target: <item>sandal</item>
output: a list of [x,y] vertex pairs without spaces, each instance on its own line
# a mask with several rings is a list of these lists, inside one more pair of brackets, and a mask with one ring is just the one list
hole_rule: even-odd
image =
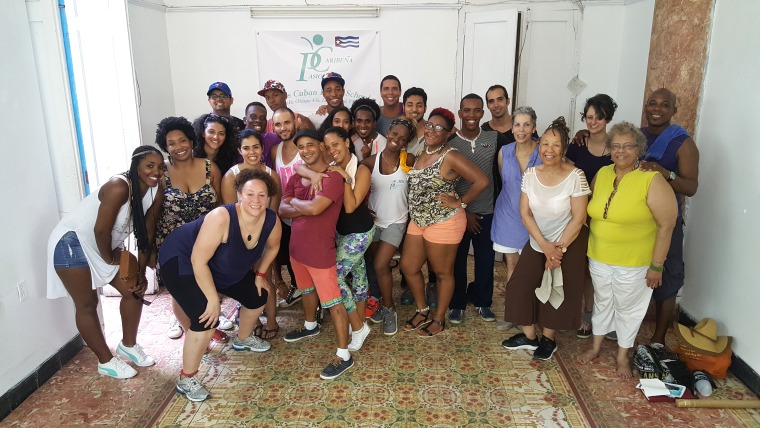
[[275,338],[279,330],[279,324],[276,328],[272,329],[263,329],[263,332],[258,337],[265,340],[269,340]]
[[[406,330],[416,330],[425,327],[431,323],[433,319],[429,319],[430,315],[430,309],[431,308],[427,307],[422,309],[417,309],[414,315],[406,322],[405,327]],[[415,324],[413,321],[419,316],[424,317],[421,321]]]
[[[445,321],[431,320],[431,322],[429,323],[418,332],[419,336],[424,338],[427,337],[431,337],[438,334],[442,333],[445,329]],[[437,324],[441,326],[441,330],[435,333],[429,331],[428,327],[434,323]]]

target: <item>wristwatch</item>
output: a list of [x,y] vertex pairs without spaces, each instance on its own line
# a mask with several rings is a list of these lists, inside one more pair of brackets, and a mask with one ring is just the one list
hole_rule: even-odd
[[460,200],[460,206],[463,210],[464,209],[468,206],[468,204],[463,202],[463,201]]
[[345,178],[344,177],[344,182],[349,184],[353,184],[353,178],[349,177]]
[[677,175],[676,176],[676,172],[672,171],[670,171],[668,176],[666,180],[669,182],[670,182],[676,179]]

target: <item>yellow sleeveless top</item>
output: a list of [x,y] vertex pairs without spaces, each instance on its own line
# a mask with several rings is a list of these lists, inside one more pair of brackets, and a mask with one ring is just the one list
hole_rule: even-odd
[[648,189],[657,172],[651,171],[647,172],[637,169],[625,175],[619,184],[617,191],[610,201],[605,220],[604,215],[605,206],[614,188],[613,184],[616,177],[613,164],[600,169],[596,176],[592,198],[588,205],[588,214],[591,218],[588,248],[588,257],[597,261],[611,265],[631,267],[647,266],[651,263],[657,230],[656,222],[647,204]]
[[407,151],[403,148],[400,153],[400,168],[401,168],[403,172],[408,173],[412,168],[412,166],[408,166],[407,163]]

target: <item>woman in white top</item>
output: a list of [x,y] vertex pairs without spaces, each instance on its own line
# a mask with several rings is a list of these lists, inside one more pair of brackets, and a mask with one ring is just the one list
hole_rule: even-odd
[[[586,209],[590,192],[584,173],[564,160],[569,139],[567,126],[563,116],[553,121],[539,142],[539,153],[543,164],[527,169],[524,175],[521,188],[520,210],[522,219],[530,236],[506,289],[506,320],[520,326],[522,332],[502,342],[504,348],[534,350],[533,359],[549,360],[556,350],[555,331],[577,329],[580,323],[577,314],[580,309],[583,290],[588,231],[584,224],[586,219]],[[538,339],[535,324],[542,326],[542,338]]]
[[371,171],[371,189],[369,199],[369,209],[374,213],[376,230],[370,250],[370,259],[374,261],[374,267],[382,298],[382,306],[370,319],[374,322],[382,322],[385,335],[394,335],[397,331],[397,318],[392,295],[393,282],[390,263],[404,236],[409,214],[407,197],[408,193],[407,174],[414,164],[416,158],[404,150],[410,139],[415,136],[416,129],[413,121],[406,116],[392,120],[387,136],[387,144],[383,151],[367,158],[363,162]]
[[[245,129],[239,134],[238,151],[244,162],[232,166],[225,174],[222,180],[221,189],[223,204],[230,204],[238,202],[238,193],[235,189],[235,177],[243,170],[251,169],[264,171],[272,177],[276,185],[276,193],[269,197],[268,207],[276,212],[279,206],[282,187],[278,174],[262,162],[263,150],[263,145],[260,134],[252,129]],[[267,316],[267,325],[262,325],[257,318],[254,324],[254,336],[268,340],[274,338],[279,330],[279,326],[276,319],[277,299],[277,293],[268,293],[265,309]],[[266,279],[271,283],[272,279],[272,270],[268,270]],[[238,302],[238,310],[240,305]]]
[[[109,283],[122,294],[121,311],[123,338],[117,348],[117,353],[128,358],[135,364],[142,367],[153,365],[155,361],[135,342],[142,309],[143,295],[147,285],[145,270],[153,246],[156,219],[162,203],[163,193],[159,186],[164,161],[160,152],[152,146],[140,146],[133,151],[129,172],[113,177],[96,192],[91,194],[61,220],[52,232],[48,242],[48,277],[47,298],[72,297],[75,305],[77,329],[88,346],[98,356],[98,373],[121,379],[133,377],[138,372],[111,353],[104,336],[97,313],[98,298],[96,289]],[[124,241],[133,231],[135,235],[139,252],[139,260],[129,253],[134,268],[124,279],[120,278],[119,267]]]

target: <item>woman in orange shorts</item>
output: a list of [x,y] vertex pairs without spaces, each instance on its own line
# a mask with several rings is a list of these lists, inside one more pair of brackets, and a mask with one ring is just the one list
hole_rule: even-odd
[[[436,108],[431,113],[425,128],[425,147],[417,158],[414,167],[408,174],[409,192],[408,198],[411,221],[407,229],[401,260],[401,268],[414,297],[417,313],[404,325],[407,330],[420,330],[420,336],[428,337],[442,332],[445,326],[445,313],[454,290],[453,267],[457,248],[463,236],[467,223],[464,208],[488,186],[488,179],[478,168],[457,151],[446,144],[455,122],[453,113],[443,108]],[[436,275],[438,286],[438,304],[435,314],[431,314],[426,302],[421,268],[426,261]],[[459,195],[455,192],[454,184],[459,177],[473,184],[465,194]]]

